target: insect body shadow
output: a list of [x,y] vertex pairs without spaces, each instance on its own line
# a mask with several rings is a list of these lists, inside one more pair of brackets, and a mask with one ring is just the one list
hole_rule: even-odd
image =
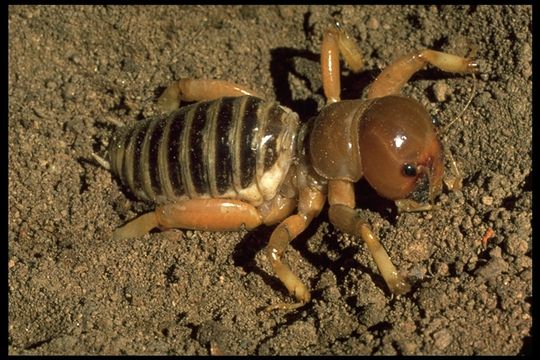
[[[321,103],[324,103],[324,95],[320,78],[320,55],[306,50],[283,47],[279,47],[271,50],[270,72],[273,80],[273,87],[278,102],[298,113],[303,122],[319,113]],[[358,74],[350,72],[343,74],[341,78],[342,86],[342,100],[359,99],[366,88],[375,78],[380,71],[376,70],[365,70]],[[293,75],[306,83],[313,96],[307,99],[295,100],[289,79],[289,75]],[[308,66],[299,66],[299,62],[295,60],[300,60],[307,61]],[[316,97],[320,99],[320,103],[316,100]]]

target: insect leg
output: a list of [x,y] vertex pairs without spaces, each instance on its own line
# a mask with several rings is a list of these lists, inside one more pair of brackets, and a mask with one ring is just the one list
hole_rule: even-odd
[[122,240],[122,239],[138,237],[143,235],[147,233],[153,229],[159,226],[155,213],[156,212],[149,212],[138,217],[130,221],[122,227],[116,229],[113,233],[112,237],[113,241]]
[[237,230],[243,227],[247,229],[252,229],[258,226],[262,223],[261,217],[257,209],[251,205],[242,201],[225,199],[191,199],[158,207],[154,212],[147,213],[129,222],[125,225],[114,232],[113,239],[117,240],[127,238],[141,236],[147,233],[154,228],[158,227],[164,230],[174,228],[213,231],[222,231]]
[[324,92],[328,103],[336,102],[340,100],[340,72],[339,57],[340,53],[344,58],[348,66],[353,72],[357,72],[361,70],[363,66],[363,59],[356,43],[341,26],[338,22],[334,26],[326,29],[323,36],[321,51],[321,66],[323,86]]
[[478,71],[478,64],[470,59],[442,52],[425,49],[399,58],[385,68],[383,72],[375,79],[371,86],[368,94],[368,98],[374,98],[399,93],[401,88],[412,76],[416,72],[423,68],[428,63],[444,71],[462,73],[474,73]]
[[323,87],[324,93],[327,99],[328,104],[340,101],[340,76],[339,53],[339,46],[338,42],[339,34],[336,28],[332,27],[324,31],[321,49],[321,68]]
[[222,97],[235,97],[247,95],[263,98],[260,94],[245,87],[228,81],[211,79],[180,79],[167,87],[157,101],[157,106],[165,112],[170,112],[179,108],[181,101],[193,102],[194,101],[213,100]]
[[362,70],[363,66],[363,58],[357,44],[349,34],[342,28],[340,23],[336,21],[336,27],[338,34],[338,41],[339,49],[341,54],[345,60],[347,67],[355,73],[357,73]]
[[330,206],[329,213],[330,221],[338,228],[342,231],[362,238],[371,254],[380,272],[391,292],[398,295],[406,293],[410,290],[410,286],[406,281],[398,272],[384,248],[372,231],[367,223],[354,209],[355,205],[353,184],[347,181],[341,180],[330,180],[328,192]]
[[285,197],[278,193],[273,199],[268,201],[257,207],[265,225],[272,225],[277,223],[283,220],[294,211],[297,206],[297,198],[289,198]]
[[314,217],[320,213],[325,201],[325,197],[323,193],[306,186],[300,190],[298,209],[298,214],[292,215],[288,217],[276,227],[272,234],[266,250],[275,273],[288,290],[290,294],[294,296],[298,302],[293,304],[288,304],[282,303],[269,306],[266,310],[282,309],[289,310],[297,308],[303,305],[309,301],[311,297],[309,290],[302,282],[292,271],[289,266],[282,262],[282,258],[290,242],[297,236],[304,231]]

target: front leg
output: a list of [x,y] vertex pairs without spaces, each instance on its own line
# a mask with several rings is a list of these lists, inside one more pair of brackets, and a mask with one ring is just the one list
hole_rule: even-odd
[[360,237],[364,241],[389,289],[394,294],[399,295],[404,294],[410,291],[410,286],[404,277],[401,276],[393,264],[385,249],[371,230],[368,224],[359,215],[355,209],[354,191],[352,183],[344,180],[330,180],[328,192],[330,206],[329,213],[330,220],[337,228],[346,233]]
[[356,43],[342,27],[338,22],[335,25],[326,29],[323,35],[321,50],[321,72],[324,92],[327,99],[328,104],[340,101],[340,73],[339,54],[343,56],[349,68],[355,73],[360,71],[363,66],[363,59]]
[[376,78],[369,89],[368,98],[376,98],[399,93],[403,85],[418,71],[428,64],[430,64],[444,71],[455,73],[474,73],[478,71],[478,64],[472,61],[471,59],[429,49],[425,49],[399,58],[385,68],[383,72]]

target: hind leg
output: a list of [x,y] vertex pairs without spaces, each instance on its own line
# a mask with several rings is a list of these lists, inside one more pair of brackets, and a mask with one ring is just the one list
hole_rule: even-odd
[[260,94],[247,88],[247,87],[223,80],[203,79],[182,79],[174,82],[166,88],[162,95],[157,99],[157,106],[165,112],[171,112],[179,108],[181,101],[191,102],[195,101],[212,100],[227,96],[231,97],[235,97],[248,95],[263,98]]
[[238,230],[243,227],[247,229],[252,229],[260,225],[263,221],[258,210],[253,206],[240,200],[216,199],[192,199],[158,207],[155,211],[144,214],[132,220],[122,227],[117,229],[113,234],[113,239],[117,240],[141,236],[147,233],[154,228],[167,229],[176,228],[211,231],[223,231]]

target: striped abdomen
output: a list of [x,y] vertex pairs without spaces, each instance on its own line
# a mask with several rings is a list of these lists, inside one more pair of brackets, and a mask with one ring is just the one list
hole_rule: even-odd
[[109,156],[112,170],[131,191],[140,199],[163,203],[193,198],[228,198],[244,200],[256,206],[274,197],[290,166],[294,155],[295,139],[298,127],[298,116],[291,110],[255,97],[243,96],[201,102],[181,108],[165,118],[144,120],[131,127],[121,128],[110,143]]

